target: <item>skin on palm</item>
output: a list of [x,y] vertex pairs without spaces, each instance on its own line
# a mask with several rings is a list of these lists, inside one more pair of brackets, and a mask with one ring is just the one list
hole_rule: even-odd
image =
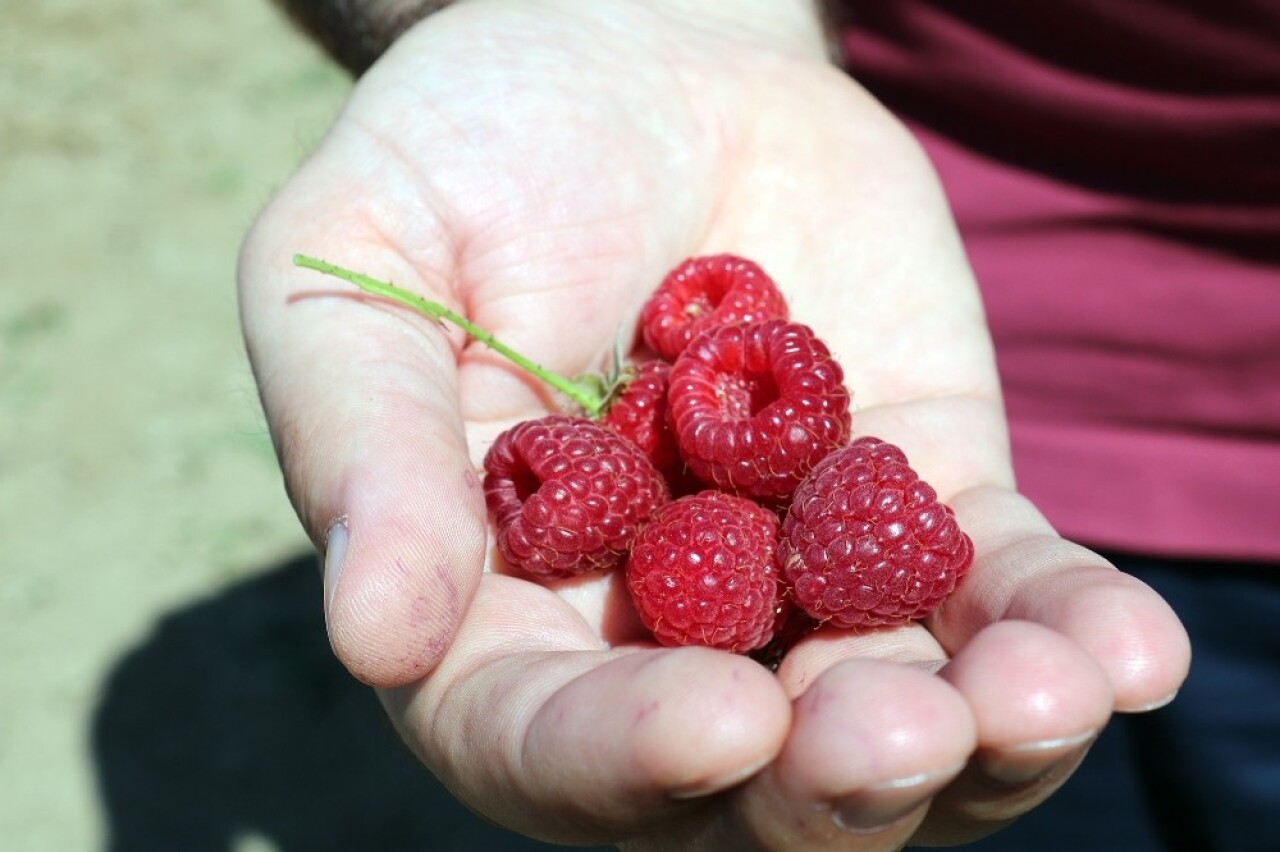
[[[1098,729],[1114,705],[1132,709],[1164,699],[1186,674],[1185,636],[1165,605],[1085,551],[1062,542],[1012,487],[998,386],[980,302],[936,181],[912,140],[874,101],[825,62],[818,27],[787,8],[744,29],[681,24],[695,3],[526,4],[479,0],[457,5],[408,33],[364,79],[324,144],[270,206],[246,242],[240,278],[246,336],[292,499],[318,545],[338,518],[350,543],[326,571],[327,619],[336,653],[357,676],[377,686],[405,741],[466,801],[500,822],[539,837],[595,841],[642,836],[657,849],[694,839],[731,848],[744,837],[773,849],[800,839],[818,848],[894,848],[913,834],[924,813],[909,812],[887,830],[849,838],[832,817],[855,791],[874,804],[907,789],[927,797],[972,755],[1067,739]],[[923,625],[859,636],[824,631],[801,644],[774,677],[750,661],[696,649],[653,651],[634,646],[615,577],[582,577],[549,590],[482,570],[486,529],[474,468],[500,430],[557,405],[544,387],[461,335],[398,309],[373,310],[288,268],[293,251],[323,255],[441,301],[562,375],[597,367],[665,270],[681,257],[730,250],[755,258],[780,283],[796,318],[812,325],[840,359],[855,400],[854,431],[893,439],[957,512],[980,555],[958,595]],[[995,798],[965,792],[963,774],[919,831],[944,840],[982,833],[1053,790],[1059,777]],[[1053,674],[1027,665],[1010,673],[1006,655],[1022,641],[1037,641]],[[844,694],[877,695],[880,714],[850,712]],[[812,757],[835,741],[858,747],[837,764]],[[912,777],[932,779],[933,789],[897,784]],[[1020,712],[994,714],[995,695]]]

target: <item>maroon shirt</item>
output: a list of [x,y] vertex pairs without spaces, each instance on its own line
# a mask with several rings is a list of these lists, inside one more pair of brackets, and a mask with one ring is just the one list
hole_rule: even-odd
[[1280,0],[1055,0],[849,2],[855,17],[843,38],[853,75],[908,122],[939,170],[986,301],[1007,403],[1019,484],[1065,536],[1096,545],[1154,554],[1280,560]]

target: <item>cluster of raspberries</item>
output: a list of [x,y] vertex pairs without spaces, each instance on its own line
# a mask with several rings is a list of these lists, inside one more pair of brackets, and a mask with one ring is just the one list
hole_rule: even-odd
[[485,458],[484,495],[495,525],[497,545],[510,567],[541,582],[620,567],[641,620],[661,645],[705,645],[738,653],[756,652],[795,623],[861,628],[898,624],[927,615],[951,593],[972,562],[973,544],[932,488],[918,476],[898,447],[874,437],[851,438],[850,398],[839,363],[808,326],[789,320],[787,304],[774,281],[755,263],[731,254],[688,259],[666,276],[641,311],[640,334],[651,358],[628,367],[628,377],[599,419],[558,414],[520,423],[498,437]]

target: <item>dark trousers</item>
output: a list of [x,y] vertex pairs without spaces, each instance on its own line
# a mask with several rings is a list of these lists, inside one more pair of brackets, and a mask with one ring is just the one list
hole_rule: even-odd
[[1098,739],[1081,768],[1053,798],[1006,829],[966,848],[991,852],[1234,852],[1280,852],[1280,567],[1145,559],[1109,554],[1110,558],[1123,570],[1150,584],[1175,608],[1190,634],[1193,654],[1190,676],[1172,704],[1147,714],[1115,717]]

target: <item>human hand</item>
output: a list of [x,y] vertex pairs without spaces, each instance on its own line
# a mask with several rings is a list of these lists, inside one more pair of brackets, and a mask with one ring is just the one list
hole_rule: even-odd
[[[890,849],[913,842],[954,843],[979,835],[1032,807],[1058,786],[1113,710],[1139,710],[1169,698],[1186,672],[1188,648],[1177,618],[1153,592],[1060,537],[1014,489],[995,370],[979,299],[937,184],[911,137],[859,88],[824,61],[821,33],[806,2],[469,1],[437,15],[407,33],[362,81],[321,148],[269,206],[246,241],[240,273],[245,334],[292,501],[326,559],[326,617],[335,653],[356,676],[376,687],[406,742],[461,799],[493,820],[530,835],[567,842],[623,841],[636,848]],[[346,291],[289,264],[299,250],[358,269],[445,303],[553,370],[569,375],[597,367],[664,271],[686,256],[731,250],[759,261],[783,287],[795,318],[812,326],[839,357],[855,399],[854,432],[893,440],[951,505],[976,544],[976,563],[957,593],[925,623],[860,635],[824,629],[795,647],[774,675],[748,659],[703,649],[661,650],[640,641],[614,577],[593,575],[546,588],[484,568],[489,545],[475,466],[498,431],[557,404],[545,387],[455,331]]]

